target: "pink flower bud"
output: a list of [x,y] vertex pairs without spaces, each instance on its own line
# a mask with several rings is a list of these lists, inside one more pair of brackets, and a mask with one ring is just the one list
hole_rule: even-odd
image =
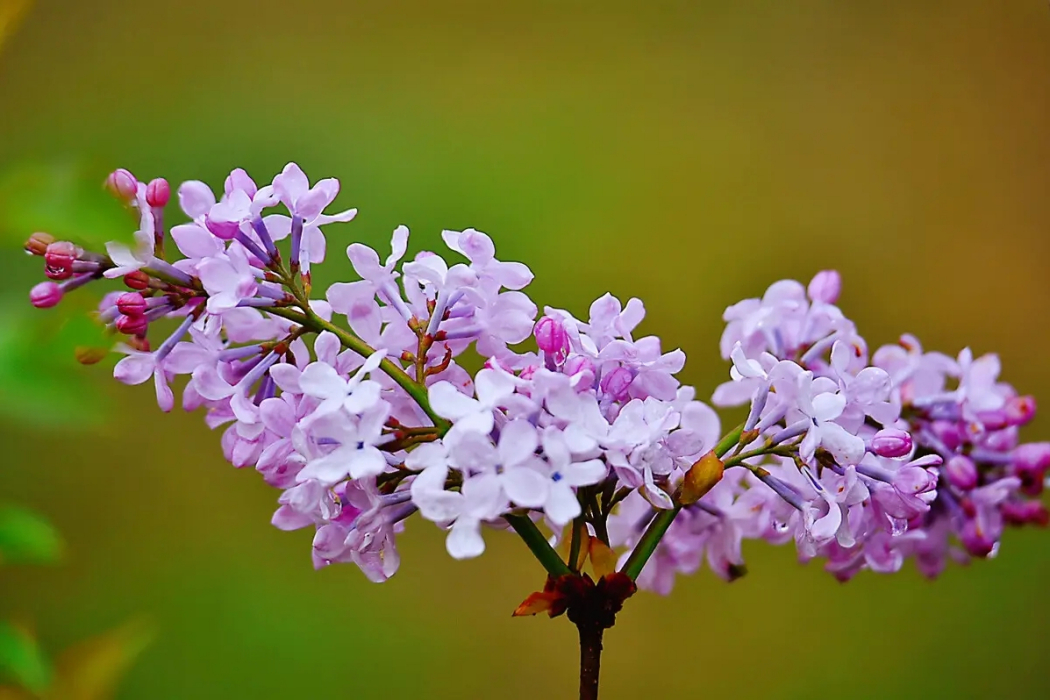
[[37,308],[50,308],[56,305],[61,301],[63,294],[61,287],[54,282],[49,281],[39,283],[32,288],[30,292],[30,300],[33,306]]
[[234,238],[239,229],[239,222],[213,218],[210,214],[205,217],[205,225],[210,232],[217,237],[223,240],[230,240]]
[[1031,421],[1036,412],[1036,403],[1034,397],[1030,396],[1018,396],[1013,397],[1008,400],[1005,408],[1010,424],[1018,426],[1026,424]]
[[607,374],[603,377],[600,384],[600,388],[614,399],[618,401],[625,399],[629,388],[633,380],[633,374],[626,368],[622,367],[618,367]]
[[143,352],[150,352],[151,348],[148,338],[143,335],[142,336],[136,335],[132,335],[126,342],[131,348]]
[[596,374],[596,370],[593,362],[588,358],[582,355],[572,355],[566,361],[562,369],[565,374],[573,378],[575,382],[574,388],[578,392],[587,391],[593,387]]
[[107,178],[105,182],[106,189],[119,199],[129,202],[135,199],[137,191],[138,182],[134,175],[126,169],[121,168],[112,172]]
[[977,486],[979,474],[976,466],[972,459],[964,455],[955,455],[945,463],[943,468],[948,481],[957,488],[965,491],[969,491]]
[[75,245],[67,241],[58,241],[47,246],[44,256],[45,260],[45,273],[50,279],[59,280],[67,279],[73,275],[73,263],[78,259],[80,252]]
[[1018,431],[1015,429],[1008,428],[1003,430],[989,432],[984,435],[982,440],[983,446],[987,449],[997,452],[1008,452],[1018,445]]
[[1041,502],[1034,500],[1030,501],[1006,501],[999,507],[1006,522],[1015,525],[1034,524],[1045,528],[1050,522],[1050,513]]
[[32,234],[25,244],[25,251],[30,254],[35,255],[42,256],[46,253],[48,246],[55,242],[55,238],[49,234],[41,232],[37,232]]
[[1038,495],[1043,491],[1045,477],[1050,467],[1050,443],[1041,442],[1039,443],[1026,443],[1015,448],[1011,454],[1013,461],[1012,465],[1014,474],[1021,479],[1023,492],[1032,496]]
[[988,556],[994,551],[996,543],[984,530],[979,527],[976,521],[971,519],[964,524],[958,538],[968,553],[975,557],[984,558]]
[[118,331],[124,334],[134,336],[144,334],[148,327],[148,321],[145,315],[133,316],[128,316],[122,315],[117,319],[115,324]]
[[996,409],[998,410],[983,411],[978,413],[976,417],[985,430],[998,431],[1010,426],[1010,417],[1005,409]]
[[961,445],[965,437],[963,430],[958,424],[950,421],[935,421],[929,427],[934,436],[938,439],[950,450],[955,450]]
[[911,435],[905,431],[891,428],[879,431],[871,438],[871,447],[873,452],[880,457],[894,458],[906,456],[911,450],[913,444]]
[[534,328],[534,333],[539,349],[544,352],[553,356],[556,362],[560,362],[564,360],[569,350],[569,339],[563,323],[560,319],[544,315],[536,324]]
[[132,317],[141,316],[145,313],[147,306],[146,301],[141,294],[134,292],[129,292],[121,295],[117,300],[116,305],[121,314]]
[[808,285],[807,294],[813,302],[819,302],[827,304],[834,304],[838,299],[841,289],[841,278],[839,272],[832,270],[826,270],[817,273]]
[[163,178],[158,178],[149,182],[146,189],[146,201],[150,207],[162,208],[166,206],[170,198],[170,187],[167,181]]
[[126,286],[132,289],[139,290],[144,290],[149,288],[150,277],[146,273],[137,270],[124,276],[123,280]]

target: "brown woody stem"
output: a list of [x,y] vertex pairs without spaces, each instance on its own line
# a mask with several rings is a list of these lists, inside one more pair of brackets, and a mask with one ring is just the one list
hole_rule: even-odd
[[580,687],[579,696],[580,700],[598,700],[600,663],[602,648],[603,628],[599,625],[580,622],[582,623],[577,624],[580,642]]

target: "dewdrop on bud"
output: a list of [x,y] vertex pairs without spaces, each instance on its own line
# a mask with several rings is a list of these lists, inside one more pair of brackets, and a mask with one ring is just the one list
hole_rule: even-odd
[[964,455],[955,455],[948,460],[944,465],[943,469],[949,483],[960,490],[967,491],[971,490],[977,486],[979,476],[977,468],[973,460]]
[[41,256],[45,255],[48,247],[55,242],[54,236],[43,232],[37,232],[32,234],[25,244],[24,248],[27,253],[33,255]]
[[116,320],[115,325],[118,331],[127,335],[141,335],[145,333],[148,327],[149,322],[145,315],[133,316],[122,315]]
[[903,457],[911,451],[913,444],[911,435],[905,431],[897,429],[885,429],[877,432],[871,439],[871,450],[880,457],[893,458]]
[[61,287],[56,282],[46,281],[36,285],[31,289],[30,298],[32,305],[37,308],[50,308],[55,306],[61,301],[63,294]]
[[714,452],[708,452],[690,468],[683,479],[677,499],[678,503],[684,506],[692,505],[712,489],[722,478],[724,471],[724,464]]
[[105,182],[106,189],[119,199],[129,202],[133,201],[136,197],[138,182],[134,175],[126,169],[121,168],[112,172],[107,178]]
[[539,349],[553,358],[558,363],[563,362],[569,351],[569,342],[568,335],[561,320],[548,316],[544,316],[535,324],[534,335]]
[[146,189],[146,201],[150,207],[162,208],[166,206],[170,198],[170,187],[167,181],[163,178],[158,178],[149,182]]
[[47,246],[44,256],[45,262],[45,275],[51,279],[62,280],[70,278],[73,274],[73,264],[78,258],[80,252],[75,245],[67,241],[58,241]]
[[133,317],[142,316],[145,312],[147,308],[146,300],[138,292],[129,292],[121,295],[117,300],[116,305],[121,314]]
[[834,304],[838,299],[841,289],[841,278],[838,272],[833,270],[826,270],[817,273],[813,278],[809,284],[807,290],[808,295],[813,302],[819,302],[827,304]]

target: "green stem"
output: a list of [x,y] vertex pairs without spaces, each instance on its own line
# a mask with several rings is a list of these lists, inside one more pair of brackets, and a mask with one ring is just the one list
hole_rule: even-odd
[[[305,299],[298,299],[301,291],[296,288],[296,296],[303,312],[277,307],[265,309],[269,313],[286,318],[318,332],[329,331],[338,337],[342,345],[366,358],[376,351],[362,340],[336,325],[323,319],[312,310]],[[433,422],[438,431],[439,437],[444,435],[452,425],[434,412],[429,403],[427,390],[425,386],[416,382],[399,366],[387,357],[380,364],[380,368],[411,396]]]
[[571,574],[571,570],[552,547],[542,533],[527,516],[510,514],[504,517],[511,526],[523,540],[537,559],[544,567],[549,574],[556,577]]
[[568,565],[573,571],[577,571],[577,564],[582,543],[582,537],[586,527],[584,517],[581,515],[574,520],[572,526],[570,547],[568,559]]
[[[660,511],[651,522],[620,571],[632,579],[636,580],[681,509],[681,505],[674,508]],[[743,429],[742,424],[721,439],[713,450],[720,459],[739,442]]]
[[310,321],[306,316],[299,312],[289,308],[283,307],[273,307],[265,309],[267,313],[285,318],[299,324],[304,327],[310,328]]
[[724,468],[728,468],[742,464],[747,460],[757,457],[774,454],[784,456],[791,456],[793,450],[780,446],[768,446],[735,455],[724,462]]
[[200,284],[198,280],[191,284],[187,284],[163,272],[145,266],[141,271],[152,277],[156,278],[173,286],[185,289],[200,289]]

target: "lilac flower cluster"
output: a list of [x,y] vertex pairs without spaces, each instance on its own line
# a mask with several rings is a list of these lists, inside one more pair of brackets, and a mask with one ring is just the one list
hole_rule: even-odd
[[[751,404],[747,421],[731,438],[711,482],[698,491],[693,476],[721,441],[717,414],[675,378],[686,358],[680,350],[664,352],[658,337],[635,335],[645,313],[642,302],[604,296],[592,303],[586,321],[549,306],[542,316],[524,290],[533,275],[522,263],[499,261],[491,238],[474,229],[441,233],[458,263],[426,250],[407,260],[408,228],[393,231],[389,256],[354,242],[345,251],[360,280],[330,285],[321,299],[312,295],[310,268],[326,258],[325,226],[353,219],[356,209],[325,215],[340,190],[336,179],[311,183],[293,163],[261,188],[242,169],[231,172],[218,199],[204,182],[184,182],[176,194],[187,223],[164,229],[171,190],[162,178],[145,184],[124,169],[113,172],[106,185],[136,216],[133,245],[109,244],[105,255],[34,233],[26,250],[44,258],[47,280],[31,290],[32,304],[46,309],[89,281],[120,278],[127,289],[104,296],[97,319],[124,340],[113,376],[124,384],[154,383],[158,404],[166,412],[176,403],[172,383],[181,376],[183,409],[204,408],[208,426],[222,429],[223,454],[235,467],[253,466],[280,494],[273,524],[284,530],[313,528],[313,563],[353,562],[373,581],[387,580],[399,567],[396,537],[415,513],[447,530],[446,549],[456,559],[482,554],[484,528],[543,522],[576,555],[583,537],[639,551],[659,512],[675,516],[638,583],[665,592],[677,573],[690,573],[706,558],[713,569],[730,580],[742,572],[741,541],[750,537],[780,543],[794,539],[803,558],[823,557],[843,580],[860,570],[896,571],[911,554],[931,576],[951,553],[950,536],[973,556],[992,555],[1005,523],[1046,523],[1046,512],[1037,500],[1050,462],[1050,444],[1019,444],[1016,428],[1033,417],[1034,403],[998,381],[996,359],[924,354],[913,339],[879,350],[869,363],[865,343],[836,306],[839,276],[821,272],[806,289],[796,282],[778,282],[760,299],[745,300],[727,310],[722,353],[733,361],[732,380],[715,391],[715,405]],[[484,360],[472,375],[459,362],[470,348]],[[181,256],[169,261],[172,243]]]
[[[827,571],[846,581],[859,571],[896,572],[910,556],[925,576],[938,576],[949,558],[961,562],[995,555],[1005,525],[1047,524],[1048,512],[1039,500],[1050,464],[1050,443],[1020,443],[1017,429],[1034,417],[1035,402],[998,380],[999,360],[992,354],[975,359],[968,348],[954,358],[923,350],[914,336],[903,336],[898,344],[880,347],[869,360],[866,343],[836,305],[841,283],[836,272],[819,273],[807,287],[793,280],[773,283],[761,299],[748,299],[726,309],[722,356],[732,360],[731,380],[717,388],[712,401],[721,406],[750,405],[740,444],[724,464],[747,467],[732,471],[696,504],[683,509],[640,578],[639,585],[667,593],[677,573],[693,573],[705,558],[713,570],[729,581],[743,573],[742,539],[762,539],[775,545],[794,540],[801,559],[825,558]],[[631,546],[637,541],[653,510],[641,499],[631,495],[609,525],[614,544]]]

